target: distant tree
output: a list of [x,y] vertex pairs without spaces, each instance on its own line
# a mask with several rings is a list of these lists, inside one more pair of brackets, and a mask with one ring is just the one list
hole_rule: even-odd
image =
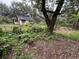
[[21,2],[12,2],[11,9],[11,10],[14,15],[19,15],[23,14],[28,13],[28,10],[29,8]]
[[0,2],[0,15],[5,16],[9,15],[9,7],[5,4]]
[[[66,0],[66,3],[63,11],[66,15],[67,13],[67,16],[68,20],[73,20],[73,26],[75,29],[79,29],[79,0]],[[72,19],[70,19],[70,18],[71,18]]]
[[22,2],[15,2],[13,1],[10,8],[11,10],[11,17],[16,17],[19,23],[21,24],[19,19],[18,18],[19,15],[27,15],[25,14],[29,13],[30,9],[24,1]]

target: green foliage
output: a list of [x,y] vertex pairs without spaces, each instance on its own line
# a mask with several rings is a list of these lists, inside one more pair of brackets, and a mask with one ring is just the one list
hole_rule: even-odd
[[28,55],[26,56],[25,56],[21,59],[33,59],[32,56]]
[[0,29],[0,36],[4,35],[3,34],[3,31],[1,27]]
[[71,18],[65,18],[67,19],[63,18],[65,19],[59,19],[57,22],[57,26],[60,26],[71,27],[73,26],[73,23],[77,20],[74,20],[74,19],[70,17]]
[[23,1],[21,2],[17,2],[13,1],[10,7],[11,7],[10,10],[11,8],[10,13],[11,11],[10,15],[11,14],[10,16],[15,17],[13,16],[20,15],[24,15],[24,14],[29,12],[30,14],[31,10],[29,7],[30,6],[27,6],[26,2],[25,4],[26,0],[25,2]]
[[62,18],[58,19],[57,24],[59,26],[64,26],[69,27],[73,27],[73,23],[74,24],[78,21],[79,17],[79,12],[76,14],[70,14],[67,18],[65,17],[60,17]]
[[70,17],[71,18],[65,19],[59,19],[57,22],[57,26],[62,26],[69,27],[73,27],[73,24],[78,21],[77,20],[75,17],[75,19]]
[[[24,56],[23,56],[21,52],[22,50],[21,51],[22,47],[23,49],[24,43],[28,43],[25,41],[34,41],[34,42],[38,40],[47,40],[45,41],[51,40],[55,40],[66,39],[75,40],[79,40],[79,33],[75,32],[68,34],[70,35],[65,35],[61,33],[54,33],[51,35],[47,32],[46,27],[44,23],[40,22],[39,24],[29,24],[31,23],[24,25],[20,26],[20,28],[15,26],[16,27],[14,27],[12,32],[4,32],[4,33],[0,38],[0,48],[1,46],[0,50],[4,51],[3,52],[3,55],[4,53],[3,58],[5,54],[6,56],[6,54],[8,51],[8,47],[13,47],[13,49],[14,53],[13,58],[16,59],[19,57],[19,59],[32,59],[33,56],[29,55],[31,54]],[[1,32],[3,33],[1,28],[0,31]]]
[[7,16],[0,16],[0,24],[3,24],[12,23],[12,20]]
[[9,9],[7,5],[3,3],[0,2],[0,14],[5,16],[8,15],[9,11]]
[[55,37],[56,35],[57,37],[58,38],[62,38],[68,40],[79,41],[79,32],[77,31],[78,32],[75,31],[73,32],[72,32],[66,35],[61,33],[56,33]]
[[41,32],[44,30],[42,28],[37,25],[32,26],[29,30],[30,33],[30,31],[33,32],[38,32],[36,33]]
[[45,24],[42,22],[37,23],[39,24],[34,23],[36,24],[31,24],[29,23],[22,26],[21,25],[21,29],[22,31],[33,32],[41,32],[45,30],[46,28]]
[[73,32],[71,33],[67,36],[71,39],[77,41],[75,40],[79,40],[79,32]]
[[16,42],[16,40],[14,36],[10,33],[5,33],[4,31],[4,36],[3,34],[0,38],[0,51],[2,51],[2,53],[1,53],[3,57],[3,59],[5,59],[5,57],[8,51],[9,47],[12,47]]
[[13,29],[13,33],[17,34],[21,34],[22,32],[20,28],[21,27],[14,27]]

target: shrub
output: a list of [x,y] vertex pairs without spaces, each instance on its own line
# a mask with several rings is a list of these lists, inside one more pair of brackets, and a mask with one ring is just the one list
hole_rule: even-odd
[[37,25],[33,25],[33,26],[29,28],[27,32],[33,33],[31,32],[33,32],[37,33],[42,32],[45,30],[39,26],[36,24]]
[[68,37],[73,40],[79,40],[79,32],[73,32],[69,34]]
[[2,28],[0,28],[0,36],[2,36],[4,34]]
[[37,26],[33,26],[31,29],[31,31],[36,32],[42,32],[43,30],[43,29]]
[[57,25],[60,26],[71,27],[73,24],[73,20],[71,19],[60,19],[57,21]]
[[13,33],[17,34],[21,34],[22,32],[20,28],[21,27],[14,27],[13,29]]
[[21,25],[21,30],[24,32],[28,31],[32,26],[31,24],[27,24],[22,26]]
[[3,23],[5,24],[14,22],[8,17],[6,16],[0,16],[0,24],[4,24]]
[[45,30],[46,28],[45,23],[41,22],[37,24],[36,23],[32,24],[29,23],[24,25],[21,27],[22,31],[33,32],[41,32]]

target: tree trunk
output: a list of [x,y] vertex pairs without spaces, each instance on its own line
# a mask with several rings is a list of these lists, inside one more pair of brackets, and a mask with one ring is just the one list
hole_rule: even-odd
[[[42,0],[42,11],[45,18],[46,23],[49,31],[51,33],[53,33],[54,28],[57,18],[57,17],[60,13],[60,11],[63,5],[64,1],[65,0],[59,0],[58,6],[57,7],[55,11],[54,12],[52,11],[47,10],[49,11],[47,11],[45,7],[45,1],[47,0]],[[53,13],[52,19],[49,18],[47,14],[47,12]]]
[[50,26],[51,25],[52,26],[51,31],[52,33],[54,29],[54,25],[55,26],[57,19],[58,14],[59,15],[64,2],[64,0],[59,0],[58,6],[57,7],[54,13],[53,14],[51,22]]
[[42,0],[42,11],[45,18],[45,21],[47,25],[48,29],[49,33],[51,28],[50,25],[50,20],[47,14],[45,6],[45,0]]
[[57,19],[57,16],[55,15],[53,15],[53,17],[51,21],[50,28],[51,30],[49,31],[53,33],[54,27],[56,23]]

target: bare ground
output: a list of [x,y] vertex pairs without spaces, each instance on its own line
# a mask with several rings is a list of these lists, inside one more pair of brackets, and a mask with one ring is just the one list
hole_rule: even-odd
[[[29,55],[30,53],[33,57],[33,59],[79,59],[79,41],[69,41],[62,39],[58,40],[50,40],[48,41],[40,40],[36,42],[35,41],[33,45],[31,45],[25,44],[25,45],[22,50],[22,55],[25,56]],[[62,31],[62,33],[67,35],[68,34],[72,32],[74,32],[74,29],[73,31],[70,27],[70,29],[66,28],[63,28],[63,27],[55,31],[58,33],[61,33]],[[11,59],[13,58],[9,58],[7,59]],[[10,53],[9,57],[11,55]],[[75,32],[76,32],[76,31],[75,30]],[[79,32],[79,31],[78,30],[78,32]]]
[[[22,51],[24,55],[28,55],[30,52],[32,55],[33,57],[34,55],[33,59],[79,59],[79,41],[69,41],[62,39],[58,40],[54,40],[44,41],[43,40],[35,42],[33,46],[30,46],[26,44]],[[61,32],[66,35],[72,32],[79,32],[79,31],[76,31],[70,28],[68,28],[62,27],[58,29],[54,32],[61,33]]]
[[79,42],[77,41],[78,42],[74,41],[70,41],[60,40],[59,41],[55,40],[47,41],[41,41],[43,40],[35,42],[33,46],[30,46],[26,44],[22,51],[22,52],[24,55],[28,55],[30,52],[32,55],[33,57],[34,55],[33,59],[79,59]]

